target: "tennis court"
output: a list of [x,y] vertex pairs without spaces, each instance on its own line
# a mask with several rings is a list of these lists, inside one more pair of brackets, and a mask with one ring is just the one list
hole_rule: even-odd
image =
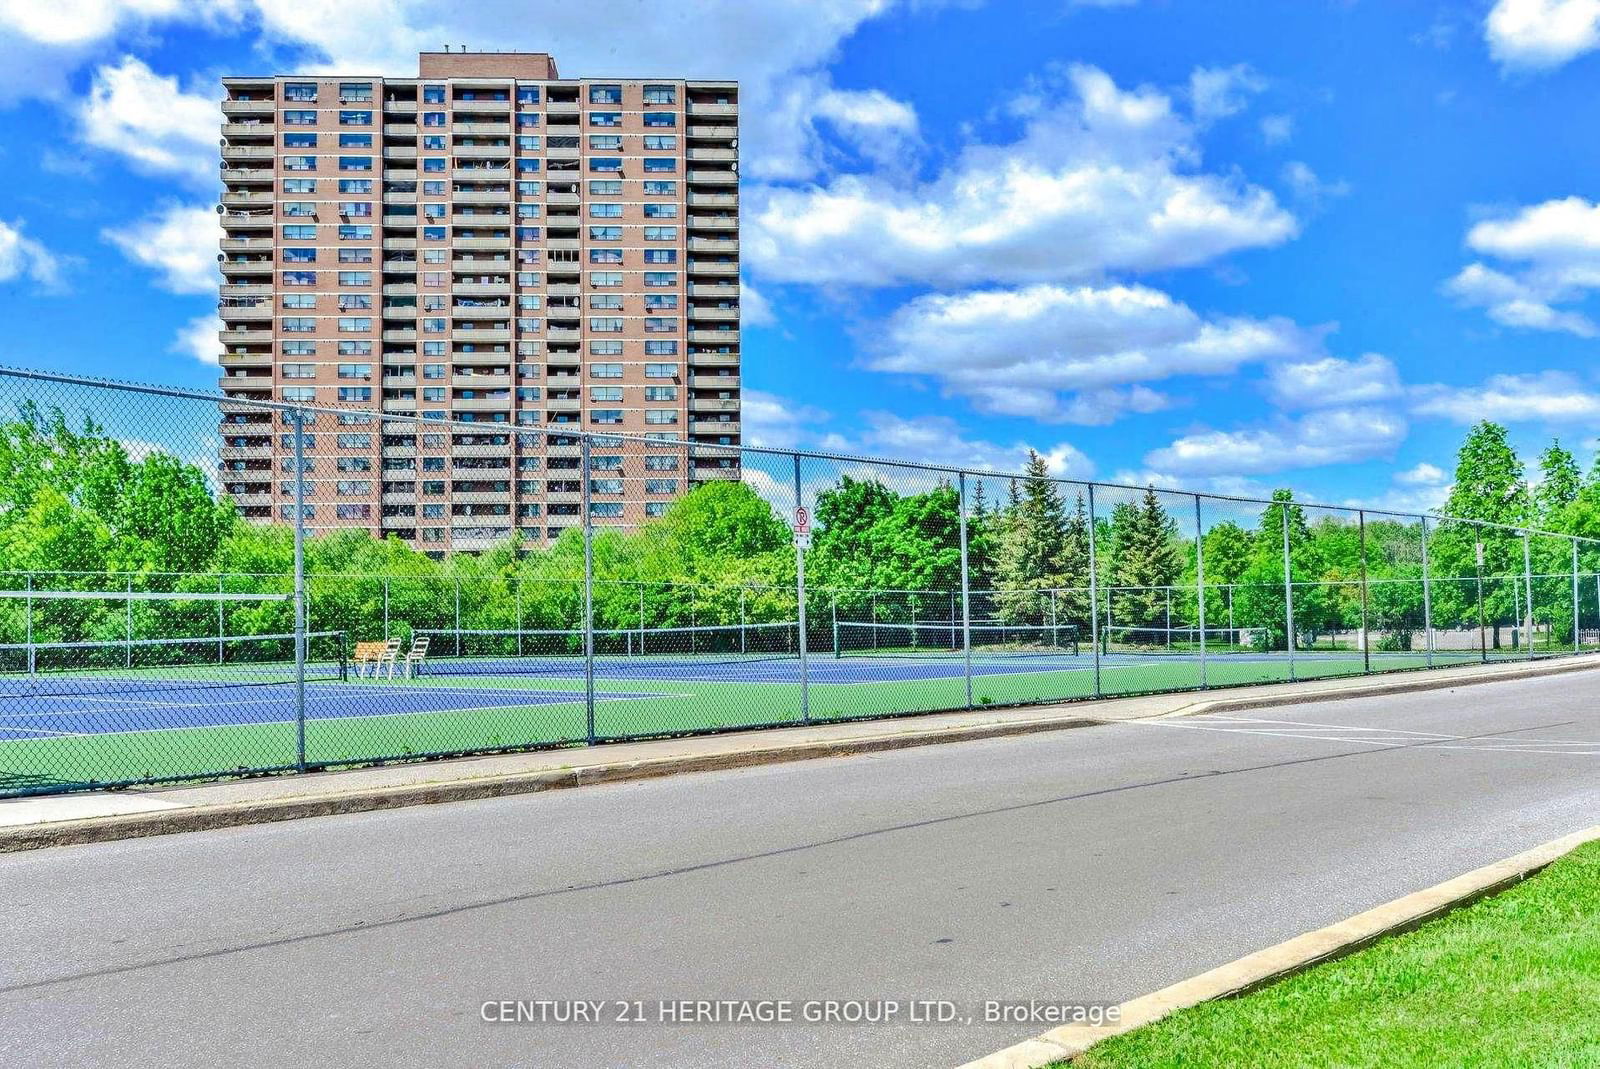
[[[1172,651],[1106,652],[1099,657],[1068,628],[975,625],[970,660],[951,627],[843,624],[802,663],[796,622],[747,626],[596,631],[593,661],[584,656],[581,632],[428,632],[432,651],[414,677],[358,674],[347,662],[348,636],[334,631],[307,634],[303,707],[305,764],[311,766],[582,742],[589,738],[588,679],[593,670],[593,736],[612,739],[802,721],[802,673],[808,684],[812,721],[964,708],[970,671],[972,703],[997,705],[1091,697],[1096,691],[1117,694],[1200,686],[1202,667],[1211,686],[1289,679],[1286,653]],[[291,634],[244,637],[63,643],[0,647],[0,785],[13,791],[295,767],[299,761],[301,715]],[[1301,652],[1294,658],[1297,678],[1362,672],[1361,654]],[[1383,668],[1423,666],[1421,655],[1386,656]]]

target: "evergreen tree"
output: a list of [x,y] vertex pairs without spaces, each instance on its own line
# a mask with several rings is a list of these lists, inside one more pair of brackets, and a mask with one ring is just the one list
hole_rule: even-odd
[[1038,623],[1048,618],[1049,589],[1066,585],[1062,576],[1067,522],[1063,503],[1041,456],[1030,449],[1020,488],[1015,480],[1011,487],[1012,505],[999,544],[996,562],[997,605],[1001,616],[1008,621]]
[[1573,454],[1561,446],[1559,440],[1553,440],[1540,456],[1541,481],[1534,493],[1537,512],[1536,521],[1543,528],[1553,531],[1565,530],[1565,512],[1579,497],[1583,484],[1583,479]]
[[1182,571],[1182,559],[1177,548],[1177,525],[1165,509],[1153,488],[1147,488],[1139,502],[1118,505],[1113,517],[1114,542],[1113,577],[1116,588],[1116,624],[1135,629],[1129,637],[1136,642],[1151,642],[1157,637],[1138,628],[1164,628],[1170,588]]

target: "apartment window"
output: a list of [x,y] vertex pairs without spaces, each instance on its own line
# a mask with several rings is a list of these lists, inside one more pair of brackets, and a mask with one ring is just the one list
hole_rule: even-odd
[[338,322],[338,329],[342,332],[366,332],[371,330],[371,317],[339,317]]
[[337,370],[338,378],[343,379],[370,380],[372,373],[370,364],[343,363],[338,365]]
[[589,170],[596,172],[622,172],[622,162],[620,158],[614,157],[589,157]]
[[[610,378],[621,379],[623,374],[623,365],[619,363],[596,363],[589,366],[589,377],[594,378]],[[620,348],[621,343],[617,341],[616,345]]]
[[342,340],[337,343],[338,356],[372,356],[372,342],[368,340]]
[[371,480],[336,480],[336,493],[340,496],[363,496],[371,493]]
[[648,203],[643,206],[645,218],[676,218],[678,213],[676,204],[668,203]]
[[446,275],[442,272],[425,272],[422,277],[424,287],[431,288],[442,288],[445,284]]
[[644,85],[643,90],[643,103],[651,105],[672,105],[676,103],[676,87],[669,85]]
[[589,213],[591,217],[604,218],[620,218],[623,213],[623,205],[619,203],[592,203],[589,207]]
[[441,180],[430,180],[422,182],[422,192],[424,196],[445,196],[447,191],[446,187],[447,183]]
[[677,364],[663,363],[646,363],[645,368],[645,374],[647,378],[673,378],[678,374]]
[[603,478],[601,479],[590,479],[591,493],[609,495],[620,495],[623,491],[623,479]]
[[520,135],[516,137],[516,146],[519,151],[538,151],[541,146],[541,140],[539,136],[529,135]]
[[286,356],[313,356],[316,351],[314,342],[306,341],[286,341],[281,344],[281,353]]
[[604,387],[590,387],[590,402],[613,402],[620,403],[623,399],[623,388],[619,386],[608,386]]
[[676,195],[676,182],[669,180],[645,180],[642,184],[644,195],[659,195],[672,196]]
[[589,185],[589,194],[595,196],[618,195],[622,193],[622,182],[618,180],[590,180]]
[[540,227],[520,226],[515,229],[516,239],[520,242],[529,242],[538,241],[540,234]]
[[315,203],[300,201],[287,201],[281,205],[283,215],[287,217],[314,217],[316,213]]
[[316,294],[287,294],[282,299],[282,307],[286,309],[311,309],[315,307],[316,299]]
[[316,225],[295,224],[295,225],[284,225],[281,229],[283,240],[316,240]]
[[[280,509],[280,514],[283,520],[291,522],[294,518],[294,506],[290,504],[281,504]],[[307,503],[301,506],[301,514],[303,519],[315,519],[315,504]]]
[[[519,174],[537,172],[540,168],[540,160],[531,158],[519,158],[516,161],[516,168]],[[562,169],[557,167],[552,163],[551,170]],[[574,163],[571,168],[565,169],[576,169],[576,164]]]
[[316,320],[312,317],[286,317],[281,320],[281,329],[285,332],[312,332],[315,328]]
[[516,205],[516,216],[520,219],[539,217],[541,213],[540,206],[535,203],[520,203]]
[[[372,156],[340,156],[338,159],[339,171],[368,171],[372,169]],[[648,170],[649,161],[646,161]]]
[[340,402],[370,402],[372,395],[372,387],[339,387],[337,397]]
[[423,320],[423,329],[424,333],[443,333],[446,328],[446,320],[442,318],[428,318]]
[[422,228],[422,239],[428,241],[443,241],[446,237],[446,228],[442,226],[427,226]]
[[590,502],[590,516],[612,518],[623,516],[623,502]]
[[317,278],[317,273],[313,271],[286,271],[282,274],[283,286],[315,286]]
[[353,456],[342,456],[337,458],[336,467],[338,471],[347,473],[368,472],[372,470],[371,459],[367,457]]
[[643,170],[648,173],[671,173],[676,171],[676,159],[660,157],[646,157],[643,161]]
[[444,173],[446,169],[446,160],[441,157],[439,158],[426,158],[422,160],[422,165],[421,170],[425,173]]
[[675,272],[650,272],[646,271],[643,277],[645,287],[677,287],[677,276]]
[[646,409],[645,414],[645,423],[660,425],[667,424],[675,424],[679,421],[677,411],[672,409]]
[[644,249],[644,261],[648,264],[668,264],[677,262],[677,249]]
[[339,138],[339,148],[360,148],[371,149],[373,142],[373,135],[369,133],[340,133]]
[[286,402],[295,403],[305,403],[314,402],[316,398],[316,390],[311,387],[286,387],[281,390],[281,399]]
[[648,127],[676,127],[676,114],[672,112],[643,112],[643,124]]
[[340,271],[337,276],[339,286],[344,287],[369,286],[372,282],[372,273],[365,271]]
[[674,151],[677,146],[677,140],[675,135],[644,135],[644,146],[645,150]]
[[675,241],[677,237],[677,228],[673,226],[645,226],[644,231],[644,239],[650,241]]
[[442,380],[445,376],[445,368],[443,364],[425,364],[423,367],[423,379]]
[[286,363],[281,365],[282,375],[285,379],[311,379],[315,377],[315,365],[307,363]]
[[623,272],[590,272],[589,279],[591,286],[598,287],[620,287],[623,282]]
[[623,328],[623,319],[619,317],[591,317],[589,321],[590,330],[596,332],[621,332]]
[[619,455],[595,455],[591,457],[590,466],[591,471],[621,471],[623,466],[623,457]]
[[644,397],[647,402],[668,402],[677,400],[677,386],[647,386],[644,390]]
[[618,409],[595,409],[590,411],[590,420],[591,424],[607,425],[620,424],[622,420],[622,411]]
[[668,454],[662,455],[646,455],[645,460],[645,470],[650,471],[678,471],[678,459],[677,455]]
[[615,127],[621,125],[621,112],[589,112],[589,125],[597,127]]
[[372,117],[373,113],[369,110],[340,110],[339,115],[339,125],[346,125],[367,126],[372,124]]
[[620,104],[622,100],[622,91],[620,85],[590,85],[589,90],[589,104]]
[[292,155],[282,157],[283,166],[285,170],[294,171],[316,171],[316,158],[312,156]]
[[658,310],[670,310],[678,308],[678,294],[646,294],[644,302],[647,311]]
[[519,196],[537,196],[541,189],[541,183],[536,181],[518,181],[516,184],[516,191]]
[[678,341],[670,341],[648,340],[645,343],[645,355],[650,356],[678,355]]
[[316,125],[318,114],[316,110],[286,110],[283,114],[283,120],[286,125]]
[[373,236],[373,227],[369,224],[347,224],[338,226],[338,239],[343,240],[371,240]]
[[539,102],[540,96],[539,88],[535,86],[518,86],[516,92],[516,102],[519,104],[535,104]]
[[316,192],[316,179],[290,178],[283,181],[282,186],[284,194],[311,194]]
[[373,214],[373,204],[366,202],[344,202],[339,205],[339,211],[342,216],[349,218],[370,218]]
[[589,262],[593,264],[623,264],[623,253],[621,249],[601,248],[590,248],[589,253]]
[[588,229],[589,239],[593,241],[616,241],[622,239],[622,228],[618,226],[590,226]]
[[621,135],[590,135],[588,140],[590,151],[621,151],[623,146]]
[[425,151],[444,151],[446,148],[446,138],[442,135],[426,135],[422,137],[421,147]]
[[426,104],[444,104],[446,100],[446,91],[444,85],[424,85],[422,92],[422,102]]
[[443,128],[446,124],[446,116],[444,112],[427,112],[422,115],[421,125],[425,128]]
[[665,515],[666,507],[666,502],[651,501],[645,503],[644,512],[645,516],[651,518],[657,518]]
[[339,311],[353,311],[370,310],[373,306],[373,298],[371,294],[340,294],[338,300]]
[[345,194],[370,195],[373,191],[373,179],[339,179],[338,184],[338,193]]
[[447,399],[447,388],[440,386],[436,387],[423,387],[422,392],[422,400],[426,403],[444,403]]
[[645,493],[650,494],[661,494],[668,495],[676,493],[678,484],[676,479],[645,479]]
[[340,83],[340,98],[342,102],[356,103],[361,102],[370,102],[373,98],[373,87],[371,83]]
[[315,102],[317,98],[317,87],[315,83],[285,83],[284,88],[284,100],[295,102]]
[[347,247],[338,249],[338,263],[373,263],[373,255],[371,247]]

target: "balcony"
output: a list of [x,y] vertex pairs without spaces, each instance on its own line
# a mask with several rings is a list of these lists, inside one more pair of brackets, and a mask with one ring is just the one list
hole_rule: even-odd
[[225,122],[222,126],[222,135],[226,138],[270,138],[274,135],[275,127],[271,121],[265,122]]
[[386,342],[416,342],[418,331],[413,327],[408,328],[385,329],[382,333],[382,339]]
[[469,328],[451,330],[451,340],[458,342],[510,342],[512,333],[509,328]]
[[688,244],[690,252],[725,253],[736,254],[739,249],[739,242],[738,238],[718,237],[691,237]]
[[703,215],[689,215],[688,220],[688,226],[692,230],[736,231],[739,226],[738,216],[732,215],[723,216]]
[[397,160],[415,160],[417,156],[417,148],[413,145],[385,145],[382,151],[384,161]]
[[[451,376],[450,385],[454,388],[487,389],[509,389],[512,385],[512,376],[508,374],[489,374],[485,373],[471,374],[457,372]],[[509,399],[502,399],[503,405],[509,405]]]
[[509,412],[512,404],[510,396],[495,398],[453,398],[449,404],[454,413],[469,412],[477,413],[488,412]]
[[397,459],[414,458],[419,453],[415,444],[392,444],[381,446],[381,456],[385,458]]
[[736,118],[738,114],[738,105],[734,103],[700,103],[690,100],[686,106],[686,113],[693,118]]
[[697,320],[728,322],[737,322],[739,318],[739,311],[738,307],[728,308],[713,306],[690,306],[688,314],[690,321]]
[[688,270],[691,275],[699,274],[703,275],[736,277],[739,272],[739,264],[735,262],[726,262],[694,259],[690,259],[688,263]]
[[703,420],[697,419],[690,422],[690,432],[699,435],[717,435],[738,434],[741,426],[739,420]]
[[575,413],[581,411],[582,401],[577,398],[552,398],[546,398],[545,405],[547,411],[554,413]]
[[271,207],[274,201],[273,194],[269,191],[254,192],[250,191],[230,191],[222,193],[221,202],[225,207],[233,208],[238,207]]
[[256,117],[269,118],[275,116],[275,102],[269,98],[262,100],[226,100],[221,103],[221,109],[224,115],[230,118],[241,117]]
[[452,132],[459,135],[496,136],[510,136],[512,129],[510,122],[465,121],[456,123],[452,128]]
[[740,401],[736,398],[729,399],[715,398],[691,398],[689,403],[690,411],[696,413],[737,413],[740,409]]
[[462,190],[451,193],[451,197],[454,204],[488,204],[501,205],[508,204],[511,196],[509,187],[504,190]]
[[509,250],[511,246],[511,237],[506,236],[455,237],[453,241],[453,247],[464,250]]
[[460,272],[493,273],[509,272],[512,262],[508,256],[490,256],[457,254],[452,260],[453,269]]
[[546,107],[546,111],[548,115],[575,116],[580,113],[580,105],[575,101],[548,101]]
[[257,168],[223,168],[220,173],[220,178],[223,183],[228,185],[241,184],[263,184],[270,185],[274,178],[274,171],[269,167]]
[[[253,321],[270,320],[274,312],[269,301],[264,300],[253,304],[243,305],[222,305],[217,312],[223,320],[230,322],[244,320]],[[226,337],[234,332],[224,329],[223,333]]]
[[418,133],[418,126],[413,122],[385,122],[382,128],[383,136],[388,137],[416,137]]
[[692,169],[688,172],[687,179],[690,184],[736,186],[738,181],[738,173],[732,170]]
[[413,237],[384,238],[382,246],[385,250],[415,250],[417,246],[417,239]]
[[265,230],[270,231],[273,225],[273,218],[269,210],[258,210],[254,212],[225,212],[219,217],[222,227],[227,231],[250,230]]
[[722,329],[712,330],[691,328],[688,332],[690,342],[705,344],[739,344],[740,334],[737,329]]
[[273,452],[271,445],[235,446],[225,446],[219,448],[219,457],[223,460],[258,459],[271,459]]
[[702,297],[713,298],[736,298],[741,295],[738,283],[691,283],[688,288],[690,298]]
[[561,192],[552,192],[546,193],[546,200],[549,205],[578,205],[581,199],[577,193]]
[[512,172],[509,165],[492,166],[457,166],[452,167],[451,174],[452,179],[459,181],[487,181],[494,180],[509,181],[512,177]]
[[730,140],[737,137],[738,129],[737,124],[726,123],[716,124],[690,124],[687,129],[688,137],[698,139],[723,140]]
[[273,238],[269,237],[223,237],[220,242],[220,247],[223,252],[271,252],[274,246]]
[[275,146],[269,145],[238,145],[230,144],[222,146],[221,155],[224,160],[269,160],[273,158],[276,152]]
[[716,162],[731,162],[737,160],[737,153],[735,149],[731,148],[690,145],[687,150],[687,159],[691,162],[699,161]]
[[490,160],[499,160],[509,158],[513,151],[509,144],[499,145],[472,145],[456,144],[451,149],[452,153],[457,159]]
[[396,283],[387,283],[382,286],[381,291],[383,296],[414,296],[417,292],[417,284],[413,281]]
[[737,374],[720,375],[700,374],[691,373],[688,382],[691,389],[739,389],[741,382],[741,377]]
[[736,353],[691,353],[688,358],[691,369],[698,367],[719,368],[737,368],[740,363],[740,355]]
[[486,443],[456,444],[451,447],[452,455],[466,457],[491,457],[508,456],[511,452],[512,444],[508,441],[504,443]]
[[581,295],[581,287],[578,283],[547,283],[546,293],[548,297],[577,297]]
[[383,111],[386,117],[390,115],[414,115],[417,111],[418,107],[416,99],[409,100],[386,100],[383,104]]
[[453,295],[469,297],[508,296],[511,291],[510,281],[505,282],[477,283],[455,283],[452,289]]
[[273,366],[274,360],[271,352],[246,352],[242,353],[222,353],[220,357],[220,364],[225,371],[236,368],[269,368]]
[[273,264],[271,258],[254,258],[246,260],[226,260],[219,263],[219,269],[225,277],[271,275],[273,271]]
[[721,480],[737,480],[741,478],[741,471],[736,462],[731,466],[710,466],[694,468],[691,474],[691,478],[702,481]]
[[222,297],[227,298],[260,297],[272,297],[273,287],[269,284],[224,284],[220,290]]
[[[572,328],[560,328],[552,326],[547,329],[546,338],[552,342],[565,341],[576,342],[580,340],[580,330]],[[557,354],[548,354],[553,358]]]
[[687,195],[687,202],[690,208],[708,207],[725,208],[736,208],[738,204],[738,196],[736,192],[720,192],[714,193],[690,190]]

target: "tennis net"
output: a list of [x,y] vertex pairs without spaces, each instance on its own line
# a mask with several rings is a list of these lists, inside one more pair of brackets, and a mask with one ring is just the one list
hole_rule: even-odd
[[[798,658],[798,624],[794,622],[759,623],[681,627],[594,629],[593,636],[595,662],[606,669],[684,664],[698,665]],[[418,629],[414,636],[429,639],[428,653],[420,669],[422,674],[556,674],[585,671],[584,632],[580,629],[475,630],[457,629]]]
[[986,622],[963,628],[962,623],[898,623],[839,621],[834,626],[834,652],[836,657],[861,656],[888,657],[962,657],[966,655],[965,636],[969,636],[972,655],[976,657],[1071,656],[1079,654],[1078,627],[1074,624],[1013,624]]
[[[162,692],[202,688],[294,683],[297,679],[294,634],[0,644],[0,697],[43,697],[101,693]],[[305,674],[307,682],[347,679],[344,631],[307,632]]]

